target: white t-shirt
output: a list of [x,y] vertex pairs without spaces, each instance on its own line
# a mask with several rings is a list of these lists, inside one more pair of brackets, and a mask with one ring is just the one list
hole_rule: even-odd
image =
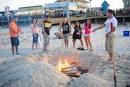
[[112,23],[113,27],[117,27],[117,23],[118,23],[117,19],[114,17],[110,18],[108,18],[104,24],[105,24],[105,33],[107,33],[111,31],[111,25]]

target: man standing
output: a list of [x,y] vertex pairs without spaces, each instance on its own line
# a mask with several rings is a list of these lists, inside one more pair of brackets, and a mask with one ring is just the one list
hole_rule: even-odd
[[43,51],[47,51],[47,48],[49,44],[49,38],[51,26],[51,22],[49,17],[47,17],[47,19],[43,21],[43,27],[42,32],[44,40],[44,44]]
[[21,29],[17,26],[16,21],[16,20],[12,18],[10,23],[9,26],[9,32],[12,46],[12,55],[14,56],[15,55],[19,55],[18,48],[19,44],[19,40],[18,37],[21,31]]
[[113,15],[114,13],[110,8],[107,12],[107,18],[106,22],[95,29],[92,31],[95,32],[96,30],[103,29],[104,26],[105,28],[105,49],[108,53],[109,54],[109,58],[108,61],[113,62],[114,62],[114,46],[115,36],[115,32],[117,25],[117,20]]

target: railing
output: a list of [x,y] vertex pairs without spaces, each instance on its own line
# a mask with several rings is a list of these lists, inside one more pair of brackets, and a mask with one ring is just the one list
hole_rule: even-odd
[[[69,20],[72,21],[85,20],[88,18],[93,18],[91,19],[98,18],[107,18],[106,15],[99,15],[92,13],[90,14],[78,15],[70,16]],[[18,21],[19,25],[20,23],[22,24],[26,23],[24,24],[29,24],[30,23],[32,18],[36,16],[19,16],[18,18],[19,20]],[[52,25],[53,24],[58,24],[62,21],[63,17],[58,17],[60,18],[51,18]],[[6,17],[3,17],[1,21],[1,17],[0,20],[0,26],[4,26],[8,24],[5,22],[8,22]],[[127,14],[128,15],[123,14],[125,15],[117,14],[116,13],[116,17],[120,17],[125,18],[126,17],[130,17],[130,13],[129,15]],[[40,17],[36,17],[36,20],[37,18],[40,26],[41,22],[42,24],[43,18],[39,16]]]

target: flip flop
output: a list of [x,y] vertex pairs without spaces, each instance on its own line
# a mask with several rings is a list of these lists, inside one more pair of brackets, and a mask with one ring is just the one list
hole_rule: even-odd
[[84,48],[80,47],[78,48],[76,49],[78,50],[86,50]]
[[76,48],[79,50],[82,48],[80,47]]
[[82,50],[86,50],[83,48],[79,49]]

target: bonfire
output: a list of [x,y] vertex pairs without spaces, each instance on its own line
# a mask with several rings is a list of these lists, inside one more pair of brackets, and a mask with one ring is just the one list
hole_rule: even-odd
[[78,77],[82,74],[87,72],[89,70],[83,70],[76,61],[75,61],[71,63],[70,63],[65,59],[63,63],[59,58],[58,65],[56,66],[56,70],[60,72],[62,72],[67,75],[73,77]]

